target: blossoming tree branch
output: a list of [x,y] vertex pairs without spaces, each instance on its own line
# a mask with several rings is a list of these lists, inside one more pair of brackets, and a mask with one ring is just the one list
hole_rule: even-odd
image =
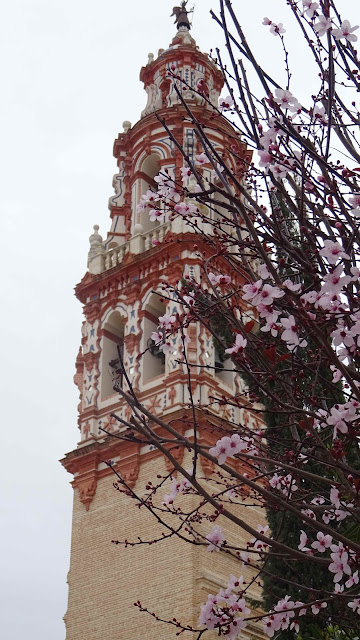
[[[312,56],[317,91],[300,99],[293,93],[285,23],[265,16],[261,29],[269,29],[284,56],[284,70],[262,69],[242,30],[241,20],[230,0],[221,0],[213,17],[223,30],[227,54],[217,50],[213,58],[223,73],[228,95],[212,106],[214,130],[226,119],[233,127],[233,144],[220,152],[184,100],[184,113],[196,132],[198,151],[192,159],[162,121],[184,161],[180,172],[161,171],[139,204],[139,210],[153,221],[181,217],[197,234],[193,252],[203,258],[201,279],[188,275],[174,287],[164,281],[159,295],[179,310],[160,316],[158,330],[151,335],[154,345],[164,353],[173,352],[187,374],[191,414],[185,431],[150,413],[139,401],[129,379],[118,389],[134,411],[121,438],[149,443],[164,453],[174,469],[168,477],[149,480],[147,496],[138,496],[118,477],[118,489],[128,493],[165,526],[164,537],[180,537],[184,544],[204,545],[209,554],[229,554],[238,561],[238,570],[217,593],[211,593],[199,612],[198,628],[191,627],[184,621],[168,621],[181,630],[191,631],[199,638],[211,629],[232,640],[255,618],[268,637],[311,637],[307,626],[313,621],[319,629],[334,625],[343,638],[353,638],[360,621],[359,565],[360,561],[360,459],[359,455],[360,359],[359,255],[360,187],[359,108],[360,66],[356,48],[358,26],[349,24],[333,0],[287,0],[304,46]],[[189,329],[194,322],[202,324],[222,357],[223,368],[240,375],[245,387],[241,393],[213,399],[206,407],[192,402],[191,382],[195,367],[188,359]],[[214,404],[258,411],[260,428],[254,429],[244,423],[212,422],[211,409]],[[254,581],[264,587],[262,610],[255,615],[246,595]],[[216,437],[211,448],[199,436],[198,412]],[[216,471],[208,481],[199,472],[199,458],[213,464]],[[241,545],[226,539],[226,522],[241,531]],[[259,525],[250,525],[246,515],[247,503],[257,507]],[[181,97],[185,83],[173,68],[168,71]],[[191,453],[188,466],[183,466],[174,452],[179,447]],[[252,158],[247,164],[239,153],[239,140],[252,150]],[[197,498],[196,507],[186,510],[186,495]],[[202,81],[197,92],[209,100]],[[134,540],[124,545],[146,544],[154,541]],[[275,577],[279,591],[277,596],[271,586]],[[317,579],[306,578],[309,570]],[[279,561],[287,570],[278,571]]]

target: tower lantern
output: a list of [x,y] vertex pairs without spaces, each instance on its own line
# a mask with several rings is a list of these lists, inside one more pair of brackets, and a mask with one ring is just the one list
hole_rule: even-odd
[[[142,511],[136,510],[128,497],[113,488],[115,468],[128,486],[141,495],[151,475],[171,473],[167,459],[151,447],[121,440],[122,427],[113,414],[126,421],[131,417],[131,409],[113,388],[124,384],[118,355],[142,404],[151,412],[185,430],[189,394],[186,375],[176,355],[176,338],[166,355],[151,346],[151,334],[157,329],[159,316],[179,310],[178,302],[161,298],[162,283],[175,284],[185,276],[201,278],[201,259],[193,247],[197,239],[193,228],[180,216],[152,222],[147,211],[138,211],[139,200],[148,189],[155,186],[154,177],[165,171],[176,179],[185,159],[160,122],[165,119],[167,128],[191,160],[201,151],[193,124],[185,115],[182,96],[199,122],[206,127],[213,144],[224,154],[234,140],[234,130],[218,115],[215,127],[212,105],[217,103],[223,84],[222,75],[207,55],[200,51],[191,35],[186,1],[172,11],[176,18],[177,32],[168,48],[159,50],[157,57],[151,54],[139,74],[147,95],[147,103],[136,125],[126,121],[113,145],[118,168],[113,180],[114,193],[109,200],[111,227],[104,240],[96,224],[90,239],[87,273],[76,287],[76,294],[84,309],[81,343],[74,380],[79,390],[79,444],[61,462],[73,476],[74,498],[68,608],[65,618],[68,640],[117,640],[121,638],[160,640],[171,637],[168,628],[137,612],[132,603],[138,600],[163,617],[178,617],[196,624],[200,604],[214,584],[221,585],[224,571],[217,558],[189,545],[181,548],[181,563],[176,554],[180,553],[179,543],[172,539],[150,547],[123,550],[110,543],[114,539],[150,539],[159,536],[159,525]],[[191,323],[188,330],[190,340],[187,357],[194,370],[192,393],[195,403],[201,406],[225,394],[241,394],[242,382],[229,363],[224,369],[207,330]],[[213,421],[238,421],[240,409],[224,410],[220,404],[211,402]],[[238,141],[238,154],[249,162],[251,155],[244,144]],[[257,419],[250,411],[243,410],[243,419],[255,427]],[[203,460],[203,475],[211,473],[211,464]],[[112,468],[105,463],[111,459]]]

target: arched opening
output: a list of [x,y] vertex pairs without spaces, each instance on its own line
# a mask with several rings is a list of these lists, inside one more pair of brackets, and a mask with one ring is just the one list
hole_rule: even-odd
[[145,383],[152,379],[165,373],[165,355],[155,344],[151,339],[151,334],[158,329],[158,318],[166,313],[166,305],[160,302],[160,297],[156,295],[152,295],[144,310],[143,327],[144,349],[148,349],[147,350],[143,357],[143,379]]
[[[141,166],[141,171],[149,177],[151,183],[160,170],[160,163],[158,155],[153,153],[146,157]],[[149,184],[147,182],[146,187],[144,192],[149,188]]]
[[121,361],[124,353],[124,319],[119,312],[115,311],[108,318],[104,325],[102,332],[102,347],[101,370],[101,400],[115,394],[113,387],[115,379],[122,386],[123,373],[121,365]]
[[232,387],[234,380],[234,364],[230,357],[226,353],[222,353],[215,345],[214,348],[214,366],[215,378],[227,386]]

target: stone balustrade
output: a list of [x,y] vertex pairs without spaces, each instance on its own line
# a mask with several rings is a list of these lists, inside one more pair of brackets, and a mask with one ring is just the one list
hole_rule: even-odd
[[171,222],[169,221],[148,231],[144,231],[135,235],[128,241],[120,245],[104,251],[104,245],[98,241],[93,247],[92,251],[89,253],[88,264],[89,272],[93,274],[99,274],[115,267],[121,264],[124,259],[126,253],[139,254],[147,251],[163,241],[167,232],[171,229]]

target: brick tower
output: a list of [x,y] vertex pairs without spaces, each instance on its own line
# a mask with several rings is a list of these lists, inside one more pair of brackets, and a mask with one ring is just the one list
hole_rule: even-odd
[[[113,377],[120,345],[125,368],[142,403],[152,412],[167,420],[181,421],[188,398],[186,376],[173,353],[164,355],[148,347],[151,334],[156,329],[159,316],[174,312],[173,304],[162,301],[155,293],[164,281],[174,285],[185,273],[200,278],[200,260],[193,247],[197,237],[181,216],[163,223],[151,222],[147,211],[139,213],[137,208],[140,198],[154,183],[154,178],[162,169],[177,178],[184,159],[156,117],[165,118],[167,126],[192,159],[200,151],[192,124],[184,119],[184,109],[175,90],[176,79],[167,72],[175,69],[187,83],[183,95],[196,117],[208,130],[214,144],[225,153],[233,134],[231,127],[221,117],[214,128],[212,111],[207,102],[191,90],[201,83],[205,94],[216,105],[223,83],[222,76],[206,55],[200,52],[190,34],[186,10],[177,14],[177,32],[168,49],[160,50],[156,59],[152,54],[139,74],[147,93],[147,104],[135,126],[126,121],[113,147],[118,169],[113,180],[114,194],[109,201],[111,228],[104,242],[96,225],[90,239],[88,271],[76,289],[76,295],[83,305],[85,318],[74,380],[80,391],[79,418],[80,440],[76,449],[66,455],[61,464],[73,475],[74,498],[68,605],[66,616],[66,640],[161,640],[175,637],[176,628],[158,622],[132,605],[137,600],[163,617],[196,624],[200,603],[205,601],[208,593],[218,589],[233,570],[232,560],[174,540],[155,545],[125,549],[111,544],[111,539],[152,539],[159,534],[158,524],[149,515],[134,507],[133,501],[113,488],[114,472],[102,461],[112,460],[118,473],[140,496],[149,478],[172,471],[163,455],[150,447],[123,441],[110,435],[119,432],[119,424],[110,413],[129,419],[132,411],[113,389]],[[204,406],[210,396],[219,397],[224,393],[242,393],[239,376],[214,368],[199,367],[193,377],[194,401]],[[190,324],[189,362],[215,367],[217,359],[212,340],[205,330]],[[240,416],[215,404],[212,409],[215,420],[237,421]],[[241,419],[251,425],[257,420],[249,411],[244,411]],[[249,151],[239,142],[238,153],[249,160]],[[203,463],[203,475],[211,473],[211,465]],[[243,638],[252,637],[250,625]]]

